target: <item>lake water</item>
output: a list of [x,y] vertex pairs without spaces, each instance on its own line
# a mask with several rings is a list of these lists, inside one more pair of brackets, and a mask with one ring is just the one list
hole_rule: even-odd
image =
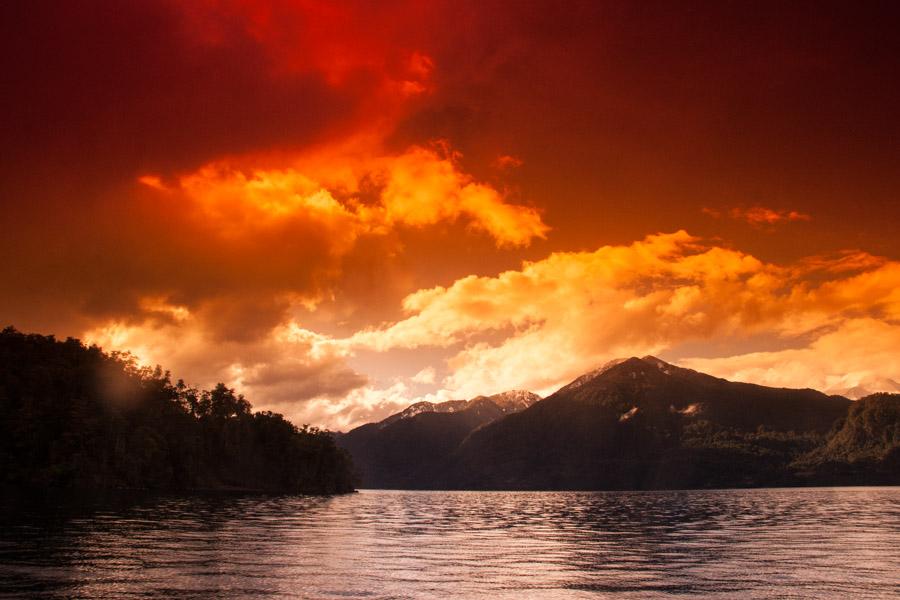
[[95,598],[159,597],[172,598],[251,597],[345,598],[666,598],[696,595],[708,598],[900,598],[900,488],[843,488],[597,493],[414,492],[372,491],[332,498],[256,497],[161,497],[123,505],[96,505],[76,510],[53,505],[6,511],[0,522],[0,597]]

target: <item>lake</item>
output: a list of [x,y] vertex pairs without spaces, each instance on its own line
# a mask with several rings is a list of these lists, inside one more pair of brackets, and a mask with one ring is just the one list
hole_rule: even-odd
[[695,491],[574,493],[537,492],[430,492],[368,491],[340,497],[155,497],[129,503],[100,503],[76,508],[45,502],[5,511],[0,524],[0,597],[89,598],[163,597],[168,598],[255,597],[329,598],[669,598],[697,595],[709,598],[900,598],[900,488],[822,488]]

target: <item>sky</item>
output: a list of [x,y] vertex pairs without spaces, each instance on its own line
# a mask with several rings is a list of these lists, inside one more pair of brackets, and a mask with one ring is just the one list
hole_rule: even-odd
[[256,408],[280,412],[293,421],[342,430],[388,415],[415,401],[458,399],[524,388],[544,395],[611,358],[647,354],[733,380],[834,391],[861,385],[876,389],[900,374],[900,10],[891,2],[341,2],[224,0],[35,2],[3,2],[0,58],[5,81],[0,123],[0,220],[0,322],[28,332],[76,337],[166,369],[198,387],[222,381],[245,394]]

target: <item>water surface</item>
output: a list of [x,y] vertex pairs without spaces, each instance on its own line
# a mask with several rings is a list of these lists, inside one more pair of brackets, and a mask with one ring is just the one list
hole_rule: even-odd
[[332,598],[669,598],[696,595],[711,598],[900,598],[900,488],[841,488],[652,492],[552,493],[368,491],[332,498],[258,497],[161,497],[123,505],[100,504],[74,511],[63,505],[7,511],[0,521],[0,597],[91,598],[163,597],[168,598],[255,597]]

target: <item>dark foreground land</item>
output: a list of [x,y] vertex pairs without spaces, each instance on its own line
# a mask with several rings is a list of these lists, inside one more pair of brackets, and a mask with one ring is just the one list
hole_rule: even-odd
[[76,340],[58,341],[51,337],[22,334],[10,328],[0,332],[0,487],[9,490],[74,490],[95,491],[122,489],[168,491],[244,490],[277,493],[332,494],[353,491],[352,463],[346,452],[336,446],[330,433],[291,424],[280,415],[267,412],[252,412],[249,402],[221,384],[211,391],[202,391],[174,382],[160,369],[139,368],[130,357],[85,346]]

